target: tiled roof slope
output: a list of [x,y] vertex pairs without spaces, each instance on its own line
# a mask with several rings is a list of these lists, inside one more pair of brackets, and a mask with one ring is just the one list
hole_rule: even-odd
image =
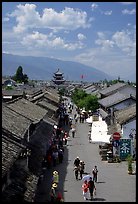
[[136,104],[134,104],[132,105],[127,107],[121,110],[117,111],[114,113],[117,121],[118,122],[121,124],[125,123],[126,122],[135,117],[136,117]]
[[111,95],[99,100],[98,101],[99,104],[105,107],[109,107],[125,100],[130,98],[130,95],[127,94],[127,95],[124,94],[119,92],[115,92],[117,93]]
[[33,121],[34,122],[38,122],[44,117],[47,112],[48,111],[44,109],[25,99],[21,99],[19,100],[18,100],[14,102],[9,103],[8,106],[10,108],[16,112]]
[[2,136],[2,177],[7,173],[10,168],[16,160],[18,157],[22,149],[25,148],[24,146],[13,141],[13,140],[6,137],[5,138],[3,134]]
[[121,88],[127,85],[124,83],[117,83],[110,86],[111,87],[103,88],[105,89],[98,91],[102,94],[105,95],[105,96],[110,94],[115,91],[116,91]]
[[7,105],[3,104],[2,104],[2,128],[3,128],[20,137],[21,138],[23,138],[25,133],[27,130],[31,123],[31,121],[27,118],[26,118],[13,110],[11,110]]

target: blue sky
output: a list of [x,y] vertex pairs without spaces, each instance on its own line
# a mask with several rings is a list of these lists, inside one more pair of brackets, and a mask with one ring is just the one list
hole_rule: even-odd
[[136,2],[30,2],[2,2],[2,49],[3,53],[16,54],[26,56],[44,56],[64,60],[74,61],[94,67],[113,76],[119,76],[123,78],[136,72]]

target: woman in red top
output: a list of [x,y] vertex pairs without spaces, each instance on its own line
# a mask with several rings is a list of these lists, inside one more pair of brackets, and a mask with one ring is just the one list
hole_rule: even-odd
[[84,200],[88,200],[88,184],[86,179],[82,185],[82,189],[84,198]]

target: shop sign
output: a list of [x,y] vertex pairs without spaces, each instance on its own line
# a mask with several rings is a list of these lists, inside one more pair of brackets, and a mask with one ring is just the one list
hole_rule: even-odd
[[131,154],[131,139],[120,139],[120,158],[122,159],[126,159],[129,154]]
[[120,145],[120,141],[118,140],[114,140],[113,139],[112,144],[114,147],[118,147]]

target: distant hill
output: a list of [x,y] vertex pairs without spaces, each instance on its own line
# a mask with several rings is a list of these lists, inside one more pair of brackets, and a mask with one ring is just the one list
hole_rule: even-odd
[[15,74],[18,67],[22,65],[23,71],[23,73],[27,74],[30,79],[41,80],[52,80],[54,72],[56,72],[59,67],[60,72],[62,72],[65,79],[65,80],[78,81],[82,81],[81,76],[82,74],[84,76],[83,80],[85,81],[92,82],[97,82],[105,79],[109,80],[113,79],[113,77],[95,68],[79,63],[71,61],[64,61],[52,58],[44,57],[42,57],[20,56],[2,53],[2,76],[11,76]]

